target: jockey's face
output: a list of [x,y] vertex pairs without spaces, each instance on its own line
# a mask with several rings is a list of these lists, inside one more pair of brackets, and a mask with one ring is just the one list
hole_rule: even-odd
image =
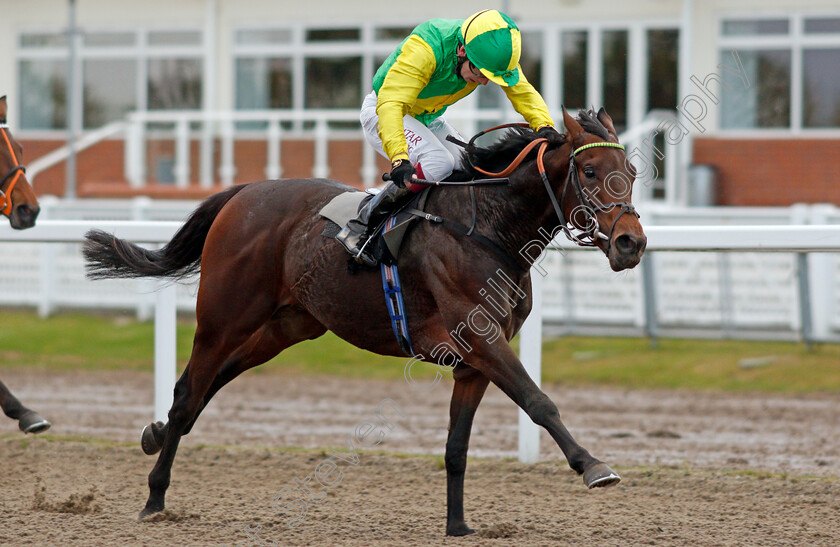
[[[469,83],[476,83],[481,85],[485,85],[490,81],[468,60],[461,65],[460,74],[465,81]],[[464,46],[459,46],[457,53],[459,57],[465,57],[466,54]]]

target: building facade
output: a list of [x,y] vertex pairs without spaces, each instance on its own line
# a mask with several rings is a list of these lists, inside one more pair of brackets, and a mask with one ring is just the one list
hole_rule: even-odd
[[[787,205],[797,202],[840,202],[840,7],[835,0],[743,0],[735,3],[718,0],[528,0],[448,3],[434,0],[397,6],[384,2],[228,0],[149,0],[140,4],[99,0],[75,0],[76,33],[69,37],[67,0],[41,0],[7,5],[0,23],[1,94],[9,95],[11,127],[25,145],[28,162],[65,144],[69,133],[85,136],[119,120],[133,120],[116,133],[78,154],[78,194],[82,196],[152,196],[200,197],[222,185],[271,177],[328,176],[359,186],[371,183],[386,165],[365,149],[355,115],[379,65],[417,23],[433,17],[464,18],[484,8],[504,9],[519,23],[523,36],[522,70],[543,95],[556,121],[562,104],[571,109],[605,106],[621,132],[641,125],[655,113],[671,113],[652,138],[642,141],[653,170],[643,198],[687,204],[699,185],[706,184],[703,200],[720,205]],[[498,89],[488,85],[461,102],[447,115],[464,134],[516,117]],[[58,164],[37,175],[38,193],[66,193],[65,168]],[[664,163],[675,162],[673,181],[666,181]]]

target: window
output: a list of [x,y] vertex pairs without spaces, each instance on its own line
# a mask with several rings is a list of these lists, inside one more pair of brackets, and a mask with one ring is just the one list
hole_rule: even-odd
[[[790,99],[791,85],[791,53],[786,50],[754,50],[738,52],[738,57],[750,85],[731,85],[723,87],[721,128],[780,128],[789,127],[791,103]],[[724,52],[721,59],[721,65],[731,64],[731,52]]]
[[137,75],[137,62],[129,59],[93,59],[84,61],[83,68],[83,102],[84,106],[83,115],[83,121],[84,127],[91,128],[99,127],[109,122],[122,118],[129,112],[136,109],[137,101],[136,87]]
[[648,86],[648,110],[657,109],[664,109],[675,110],[678,104],[678,61],[679,31],[671,29],[657,29],[647,31]]
[[306,59],[305,68],[306,77],[305,81],[306,87],[305,108],[359,108],[363,97],[361,79],[362,57],[311,57]]
[[804,30],[806,34],[819,34],[826,33],[833,34],[840,33],[840,17],[830,17],[826,18],[813,18],[805,19]]
[[[311,26],[297,27],[238,29],[234,35],[234,65],[237,78],[235,104],[237,109],[358,109],[365,94],[370,91],[373,72],[395,46],[393,37],[398,29],[387,27],[373,30],[371,37],[378,37],[373,49],[363,39],[364,29],[356,27],[337,28]],[[329,122],[332,128],[358,128],[358,122]],[[259,129],[265,125],[257,122],[239,123],[240,128]],[[311,122],[289,124],[284,121],[283,128],[309,127]]]
[[727,36],[751,36],[774,35],[784,35],[788,34],[789,28],[789,21],[786,19],[759,19],[755,20],[728,20],[723,22],[723,34]]
[[616,129],[619,133],[626,129],[627,121],[628,47],[628,31],[623,30],[619,31],[606,31],[602,33],[603,69],[603,106],[609,113]]
[[177,110],[192,109],[200,109],[202,97],[202,68],[201,61],[197,59],[186,59],[169,58],[165,59],[153,59],[148,61],[148,110],[162,110],[173,109]]
[[[80,81],[81,95],[77,109],[83,112],[83,124],[86,129],[92,129],[122,118],[132,110],[155,109],[196,109],[202,107],[203,51],[201,30],[182,30],[155,30],[89,31],[80,36],[78,51],[81,66]],[[66,128],[67,42],[65,33],[24,33],[20,35],[18,61],[21,90],[21,129],[60,130]],[[146,88],[145,96],[137,91]]]
[[20,91],[19,95],[21,114],[21,127],[25,129],[66,129],[67,111],[66,97],[67,67],[67,61],[39,60],[22,60],[20,64]]
[[580,109],[587,107],[587,77],[588,44],[586,31],[567,31],[562,33],[561,41],[562,55],[562,80],[563,84],[562,93],[562,101],[567,108]]
[[840,48],[833,49],[804,49],[803,54],[803,83],[802,95],[803,127],[840,127],[840,80],[838,76],[840,72]]
[[242,58],[236,62],[236,109],[292,108],[292,89],[293,71],[291,58]]
[[819,17],[813,16],[802,17],[795,14],[784,18],[728,19],[722,20],[719,57],[723,65],[733,66],[733,50],[739,60],[743,74],[749,85],[722,85],[721,128],[726,129],[840,129],[840,81],[836,76],[840,71],[840,16]]

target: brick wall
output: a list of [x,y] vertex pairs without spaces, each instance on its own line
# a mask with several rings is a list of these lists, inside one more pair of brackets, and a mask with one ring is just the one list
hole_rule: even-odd
[[[694,142],[694,163],[715,165],[718,177],[715,204],[745,206],[785,206],[800,202],[811,203],[829,202],[840,205],[840,139],[747,139],[697,138]],[[150,140],[147,147],[147,170],[150,184],[144,189],[132,190],[123,175],[124,149],[122,140],[103,141],[78,155],[79,195],[83,197],[125,197],[142,194],[157,198],[201,198],[221,189],[218,185],[208,190],[199,187],[197,181],[199,170],[199,142],[191,142],[191,184],[189,189],[176,189],[173,184],[161,184],[155,180],[160,160],[174,158],[174,142]],[[329,142],[329,177],[361,188],[361,141],[350,140]],[[267,157],[265,141],[236,141],[234,153],[236,168],[235,183],[243,183],[265,179]],[[314,163],[314,146],[312,141],[283,141],[281,151],[282,177],[287,178],[310,178]],[[49,194],[64,195],[65,167],[63,163],[39,174],[34,186],[39,195]],[[22,141],[25,147],[25,160],[29,161],[63,145],[63,141]],[[389,168],[387,161],[377,155],[377,172],[386,172]],[[218,172],[220,147],[218,141],[214,145],[214,172]]]
[[[186,189],[175,188],[173,183],[157,181],[161,162],[171,162],[174,157],[174,142],[170,140],[149,140],[146,152],[147,187],[137,190],[130,188],[124,174],[124,145],[122,140],[102,141],[78,154],[77,161],[78,185],[77,192],[80,197],[128,197],[136,195],[147,195],[154,198],[168,198],[195,199],[204,197],[221,189],[219,184],[210,189],[201,188],[198,183],[200,142],[194,140],[190,145],[190,187]],[[361,172],[362,142],[354,140],[332,140],[328,148],[329,177],[359,188],[363,187]],[[265,141],[237,141],[234,148],[235,168],[235,184],[266,179],[267,150]],[[311,178],[314,162],[314,145],[312,141],[284,141],[281,145],[282,178]],[[61,196],[65,193],[66,167],[63,162],[37,175],[34,184],[38,195],[51,194]],[[20,140],[25,148],[24,161],[28,162],[64,145],[64,140]],[[214,144],[213,173],[218,173],[221,146],[217,140]],[[385,173],[389,168],[388,162],[377,156],[377,170]]]
[[696,138],[694,142],[694,164],[712,164],[717,170],[717,193],[715,202],[719,205],[748,206],[786,206],[795,203],[832,203],[840,205],[840,139],[799,139],[793,138],[753,139]]

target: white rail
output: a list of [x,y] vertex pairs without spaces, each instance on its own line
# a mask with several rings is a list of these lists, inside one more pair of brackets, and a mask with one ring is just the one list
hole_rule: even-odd
[[[684,250],[689,251],[706,251],[795,252],[803,256],[809,252],[840,252],[840,225],[784,226],[761,226],[732,225],[728,226],[646,226],[648,241],[647,252]],[[34,242],[57,243],[81,242],[85,233],[92,228],[101,229],[128,240],[155,244],[168,242],[182,223],[155,221],[76,221],[46,220],[29,230],[15,231],[4,224],[0,227],[0,242]],[[172,401],[175,379],[176,350],[175,341],[175,293],[173,284],[160,284],[157,291],[155,321],[155,419],[164,420]],[[542,318],[542,275],[538,268],[541,257],[536,260],[532,275],[534,282],[534,312],[523,326],[521,333],[521,355],[523,363],[531,376],[538,381],[541,376]],[[539,429],[520,411],[520,461],[535,462],[539,455]],[[556,240],[555,251],[579,251],[580,249],[564,241]],[[811,300],[806,281],[804,298],[806,302]]]
[[[803,315],[811,316],[812,310],[810,302],[814,296],[809,287],[806,252],[840,252],[840,225],[782,226],[760,226],[730,225],[726,226],[646,226],[645,231],[648,238],[647,253],[660,251],[769,252],[799,252],[800,299],[803,303]],[[541,372],[543,278],[546,271],[538,266],[545,256],[545,252],[542,257],[537,258],[531,271],[533,283],[533,311],[524,324],[520,332],[520,357],[530,376],[539,384]],[[539,442],[540,430],[520,408],[519,415],[519,460],[526,463],[533,463],[539,460]],[[570,242],[557,238],[548,250],[565,252],[583,250]],[[649,281],[653,275],[651,255],[647,254],[641,266]],[[802,317],[803,328],[811,323],[810,317]],[[651,301],[646,297],[646,307],[652,307]]]

